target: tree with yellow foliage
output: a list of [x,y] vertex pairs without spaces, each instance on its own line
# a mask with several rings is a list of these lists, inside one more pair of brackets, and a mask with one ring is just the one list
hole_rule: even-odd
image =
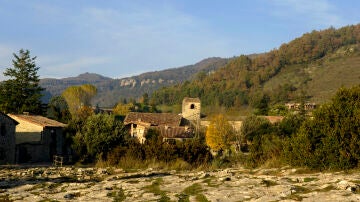
[[[64,90],[62,94],[68,105],[69,109],[70,112],[73,118],[82,115],[88,114],[89,110],[89,108],[91,105],[91,99],[96,95],[97,91],[96,87],[90,84],[83,84],[85,85],[77,86],[71,86]],[[88,108],[83,108],[86,107]]]
[[206,134],[206,142],[209,147],[215,152],[219,152],[224,151],[230,149],[231,143],[235,136],[235,133],[233,128],[226,118],[222,115],[218,115],[211,119],[210,124],[207,129]]
[[133,110],[134,110],[135,107],[133,103],[124,104],[122,103],[118,103],[114,109],[113,108],[113,113],[116,115],[121,115],[125,116],[130,112]]

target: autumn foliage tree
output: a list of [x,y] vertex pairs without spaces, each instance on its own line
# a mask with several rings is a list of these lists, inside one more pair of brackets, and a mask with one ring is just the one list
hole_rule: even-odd
[[91,104],[91,99],[96,95],[97,91],[96,87],[90,84],[83,84],[85,85],[77,86],[72,86],[67,88],[62,94],[68,105],[69,109],[70,112],[73,118],[81,116],[80,117],[84,116],[86,117],[89,113],[90,108]]
[[211,120],[210,124],[207,129],[206,134],[206,143],[213,151],[218,152],[224,151],[230,149],[232,139],[233,141],[234,139],[235,134],[233,128],[226,118],[222,115],[217,115]]
[[122,103],[118,103],[113,110],[113,113],[116,115],[121,115],[125,116],[130,112],[133,110],[134,110],[135,106],[133,103],[124,104]]

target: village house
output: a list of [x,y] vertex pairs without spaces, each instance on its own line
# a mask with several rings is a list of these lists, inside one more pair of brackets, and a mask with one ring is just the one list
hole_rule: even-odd
[[[286,103],[285,106],[290,110],[300,110],[301,103]],[[313,110],[316,109],[317,106],[316,103],[314,103],[306,102],[308,103],[304,103],[304,110],[307,111]]]
[[11,164],[15,163],[15,144],[15,128],[18,123],[19,125],[19,123],[7,115],[1,112],[0,113],[0,164]]
[[130,128],[130,133],[132,137],[137,137],[140,143],[144,143],[146,139],[145,137],[148,130],[153,129],[158,130],[164,139],[165,140],[182,140],[194,137],[194,127],[199,123],[200,117],[200,113],[201,107],[199,98],[184,98],[182,108],[182,114],[164,113],[147,113],[131,112],[125,117],[124,124]]
[[145,136],[147,131],[150,129],[156,129],[163,133],[162,134],[164,138],[173,136],[175,138],[180,137],[182,132],[186,132],[184,124],[184,120],[181,115],[174,114],[170,113],[147,113],[131,112],[125,117],[124,124],[130,127],[130,133],[132,137],[138,138],[139,142],[143,144],[146,139]]
[[42,116],[25,114],[18,115],[12,114],[7,115],[18,123],[15,130],[15,159],[16,163],[35,162],[51,162],[54,155],[62,155],[66,154],[64,146],[64,141],[63,129],[66,125],[62,123],[47,118]]
[[[231,119],[227,122],[233,127],[234,131],[238,132],[240,131],[244,121],[247,117],[245,116],[240,116],[235,119]],[[284,117],[282,116],[259,116],[266,119],[271,123],[274,124],[282,121]],[[200,125],[203,127],[207,127],[209,126],[211,121],[206,119],[202,119],[200,122]]]

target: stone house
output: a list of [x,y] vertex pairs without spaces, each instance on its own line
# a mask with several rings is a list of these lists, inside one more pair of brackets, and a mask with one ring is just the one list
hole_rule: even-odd
[[183,118],[179,115],[170,113],[148,113],[130,112],[125,118],[124,123],[126,126],[130,126],[130,136],[138,138],[139,142],[143,144],[146,139],[145,137],[147,130],[153,128],[151,129],[169,128],[180,127],[184,122]]
[[[235,132],[240,132],[242,126],[244,121],[247,117],[245,116],[242,116],[238,117],[236,119],[228,120],[228,122],[233,128]],[[259,116],[266,119],[271,123],[274,124],[282,121],[284,117],[282,116]],[[200,125],[203,127],[207,127],[206,128],[210,125],[211,121],[209,120],[203,119],[200,121]]]
[[199,98],[190,98],[186,97],[183,101],[182,106],[182,114],[164,113],[145,113],[131,112],[125,117],[124,124],[129,127],[131,136],[137,138],[142,144],[146,140],[145,136],[147,131],[150,129],[157,129],[165,140],[181,140],[194,137],[194,129],[199,123],[201,106]]
[[[290,110],[296,110],[294,111],[300,110],[301,104],[302,103],[286,103],[285,106]],[[305,111],[310,111],[316,109],[317,106],[316,103],[312,103],[308,102],[306,104],[305,102],[303,106]]]
[[15,128],[18,123],[19,125],[19,123],[7,115],[1,112],[0,113],[0,164],[11,164],[15,163]]
[[17,163],[34,162],[51,162],[54,155],[62,155],[66,154],[65,142],[63,132],[63,128],[67,125],[57,121],[49,119],[45,117],[36,115],[20,114],[22,115],[9,114],[8,116],[15,120],[15,121],[19,123],[16,127],[15,132],[15,142],[16,146],[15,159]]
[[174,127],[164,126],[160,126],[162,127],[158,127],[158,129],[160,133],[164,140],[165,141],[170,141],[174,140],[183,141],[183,140],[193,138],[195,133],[194,132],[193,128],[186,126],[178,126]]

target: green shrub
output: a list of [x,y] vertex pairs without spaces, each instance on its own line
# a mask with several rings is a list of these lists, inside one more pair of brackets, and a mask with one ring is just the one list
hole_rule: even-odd
[[300,129],[299,133],[290,138],[287,143],[284,150],[284,157],[290,164],[298,166],[306,166],[317,169],[349,169],[358,166],[360,158],[359,150],[360,148],[360,89],[360,85],[349,89],[340,89],[336,94],[331,103],[324,105],[314,112],[314,116],[312,120],[307,120]]

